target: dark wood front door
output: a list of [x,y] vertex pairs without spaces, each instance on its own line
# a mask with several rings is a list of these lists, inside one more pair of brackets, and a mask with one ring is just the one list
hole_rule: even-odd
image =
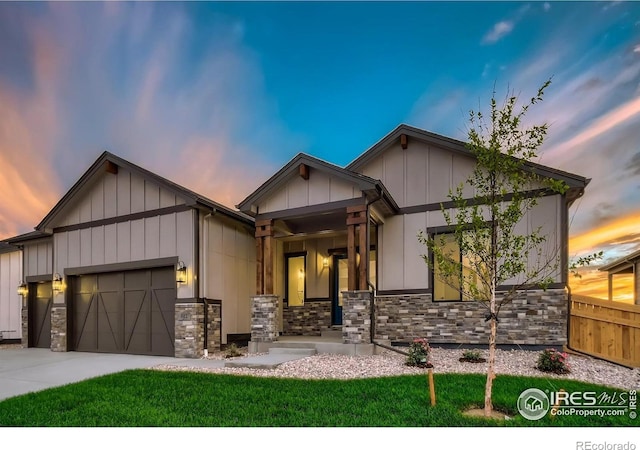
[[29,287],[28,326],[28,347],[50,348],[51,344],[51,324],[52,286],[52,282],[43,282],[41,283],[31,283]]
[[78,276],[72,280],[72,329],[73,349],[77,351],[141,354],[174,356],[175,316],[175,303],[176,297],[175,272],[172,267]]
[[332,325],[342,325],[342,307],[343,301],[341,293],[348,290],[348,264],[347,255],[338,254],[333,256],[333,287],[332,310]]

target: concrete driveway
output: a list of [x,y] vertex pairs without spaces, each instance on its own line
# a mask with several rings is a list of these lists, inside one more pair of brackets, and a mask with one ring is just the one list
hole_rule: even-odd
[[131,355],[73,352],[53,352],[49,349],[29,348],[27,349],[6,349],[0,350],[0,400],[10,397],[76,382],[86,379],[129,369],[148,368],[161,364],[167,364],[183,366],[220,367],[224,365],[224,361],[174,358],[170,357]]

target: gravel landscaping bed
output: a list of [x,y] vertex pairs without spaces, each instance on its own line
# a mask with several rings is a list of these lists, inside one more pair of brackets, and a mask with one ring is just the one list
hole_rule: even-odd
[[[349,356],[329,354],[322,354],[284,363],[272,370],[237,368],[225,368],[213,369],[164,365],[155,367],[161,370],[174,370],[275,377],[314,379],[346,379],[391,376],[410,374],[424,374],[427,370],[405,366],[405,356],[386,350],[381,354],[373,356]],[[640,370],[627,368],[589,357],[569,354],[568,361],[572,373],[562,375],[544,373],[536,369],[535,365],[540,352],[521,350],[497,350],[496,359],[496,370],[498,374],[545,377],[563,379],[572,379],[626,389],[640,389]],[[463,350],[432,348],[431,359],[434,366],[434,373],[486,373],[487,363],[479,363],[459,362]],[[208,359],[224,359],[224,352],[209,355]],[[482,357],[488,358],[488,350],[482,350]],[[241,349],[245,355],[247,349]]]

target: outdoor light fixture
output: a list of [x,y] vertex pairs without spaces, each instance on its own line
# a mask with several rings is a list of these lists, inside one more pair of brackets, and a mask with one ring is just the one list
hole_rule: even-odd
[[61,292],[63,289],[63,282],[62,278],[59,273],[55,273],[53,277],[52,288],[53,292]]
[[329,266],[329,259],[326,257],[324,257],[323,260],[323,267],[326,268]]
[[185,265],[183,261],[179,261],[176,268],[176,282],[179,283],[186,283],[187,281],[187,268]]
[[25,297],[28,295],[28,285],[22,281],[21,280],[21,284],[18,286],[17,291],[18,295]]

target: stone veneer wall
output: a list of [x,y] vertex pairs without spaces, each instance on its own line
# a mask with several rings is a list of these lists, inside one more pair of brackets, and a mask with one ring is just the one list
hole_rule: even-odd
[[204,352],[204,305],[201,303],[177,303],[175,306],[175,357],[188,358],[200,358]]
[[283,335],[297,335],[320,336],[322,331],[331,327],[331,301],[306,301],[302,306],[285,306],[283,309]]
[[251,341],[255,343],[262,342],[272,342],[277,340],[278,334],[277,314],[278,302],[278,295],[260,295],[251,297]]
[[21,346],[24,348],[28,348],[28,341],[29,337],[28,332],[28,306],[23,305],[21,312],[21,327],[22,331],[21,342]]
[[207,318],[207,348],[210,353],[221,349],[221,304],[217,303],[208,303]]
[[64,305],[54,305],[51,309],[51,350],[58,352],[66,352],[68,348],[67,345],[68,330],[67,321],[67,307]]
[[351,291],[343,293],[343,343],[348,344],[371,344],[371,305],[372,293],[369,291]]
[[[478,302],[432,302],[430,294],[390,296],[377,297],[375,303],[376,339],[408,342],[414,338],[423,337],[434,343],[452,343],[483,344],[488,343],[489,327],[485,321],[486,309]],[[568,293],[564,290],[532,290],[520,292],[512,302],[500,309],[497,339],[497,344],[544,345],[562,345],[567,343]]]

